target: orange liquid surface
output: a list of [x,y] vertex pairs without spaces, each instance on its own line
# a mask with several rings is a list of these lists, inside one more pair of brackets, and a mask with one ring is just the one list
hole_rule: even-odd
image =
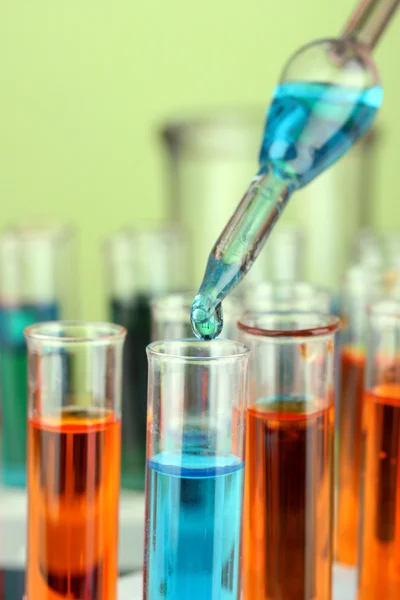
[[95,413],[90,415],[77,411],[63,414],[55,418],[30,419],[28,426],[28,480],[29,490],[28,513],[28,539],[27,600],[115,600],[117,576],[118,508],[120,480],[120,423],[113,414]]
[[362,480],[363,497],[361,510],[360,561],[360,576],[358,600],[400,600],[400,384],[389,384],[376,387],[365,395],[365,464]]
[[339,449],[338,482],[337,518],[336,527],[336,560],[348,565],[357,565],[357,546],[359,513],[361,460],[362,422],[363,394],[365,357],[363,352],[344,348],[341,354],[341,369],[339,419]]
[[270,404],[258,404],[247,411],[247,435],[244,518],[243,545],[243,600],[331,600],[332,537],[333,515],[333,446],[334,420],[333,405],[308,413],[284,412],[271,412]]

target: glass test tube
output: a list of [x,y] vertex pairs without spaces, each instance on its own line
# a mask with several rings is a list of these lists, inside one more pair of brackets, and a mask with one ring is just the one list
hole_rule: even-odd
[[338,318],[317,313],[277,312],[273,313],[248,313],[238,322],[245,342],[251,350],[250,401],[247,413],[246,440],[246,460],[243,541],[243,600],[273,600],[280,598],[287,600],[331,600],[332,554],[334,397],[333,388],[334,334],[338,327]]
[[284,225],[274,230],[269,239],[269,247],[266,253],[266,269],[265,276],[269,279],[284,281],[295,281],[305,276],[305,257],[306,239],[302,228],[288,225]]
[[34,325],[25,329],[28,349],[28,546],[26,592],[26,600],[51,600],[58,598],[88,600],[116,600],[119,490],[120,486],[120,449],[121,441],[120,420],[122,349],[125,336],[125,328],[105,323],[65,322],[60,321]]
[[359,484],[362,455],[362,416],[365,358],[365,340],[367,321],[366,308],[368,303],[389,291],[392,281],[381,272],[363,265],[354,265],[347,271],[343,283],[341,300],[342,326],[340,337],[339,373],[340,375],[338,432],[339,436],[338,457],[338,487],[336,525],[336,558],[339,562],[349,565],[356,565],[358,546],[358,529],[360,494]]
[[384,265],[383,239],[370,229],[362,229],[356,234],[353,244],[351,255],[352,260],[356,263],[365,265],[374,268],[379,268]]
[[[189,338],[193,336],[190,321],[190,310],[195,292],[188,292],[183,294],[172,294],[154,299],[151,304],[152,336],[153,341],[160,340]],[[234,298],[232,295],[223,302],[223,309],[224,325],[222,334],[224,338],[233,339],[238,338],[237,321],[242,312],[241,304],[238,298]]]
[[285,311],[315,311],[323,313],[329,313],[332,301],[332,296],[329,289],[303,281],[264,281],[247,287],[244,291],[243,300],[244,308],[246,312]]
[[146,430],[147,382],[147,370],[146,347],[151,342],[151,315],[150,302],[157,295],[186,288],[186,241],[180,231],[171,227],[150,230],[128,230],[120,232],[110,239],[106,246],[106,257],[108,273],[108,297],[110,320],[127,328],[127,337],[124,349],[123,388],[122,397],[122,465],[121,482],[123,488],[143,490],[145,477]]
[[361,483],[361,499],[359,569],[360,567],[358,600],[397,600],[400,596],[400,301],[382,300],[373,304],[369,310],[368,323],[368,337],[363,421],[364,455]]
[[53,320],[62,317],[75,317],[72,301],[76,296],[76,290],[72,286],[72,274],[75,266],[71,256],[73,238],[71,230],[63,226],[49,226],[26,225],[7,229],[0,234],[0,376],[2,415],[2,480],[5,485],[14,486],[26,486],[26,430],[27,354],[23,331],[25,327],[39,321]]
[[194,340],[153,342],[148,348],[149,371],[148,424],[146,494],[144,581],[143,600],[174,600],[178,598],[195,600],[214,599],[237,600],[240,596],[240,576],[241,526],[244,465],[245,411],[247,400],[247,377],[248,349],[240,343],[224,340],[205,342]]

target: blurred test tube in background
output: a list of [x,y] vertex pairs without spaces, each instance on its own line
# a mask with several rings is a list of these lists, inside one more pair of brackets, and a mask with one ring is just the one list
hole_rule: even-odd
[[147,406],[147,369],[146,346],[151,342],[151,301],[159,295],[187,288],[187,248],[186,239],[176,227],[168,227],[143,230],[127,230],[119,232],[106,242],[105,255],[107,274],[107,291],[109,320],[127,328],[127,336],[124,347],[123,391],[122,396],[122,467],[121,482],[123,488],[143,490],[145,477],[146,416]]
[[367,320],[367,305],[383,295],[396,293],[397,282],[392,273],[383,271],[364,264],[352,265],[346,272],[343,281],[341,295],[341,323],[339,361],[340,384],[338,397],[339,405],[338,432],[339,436],[338,459],[338,488],[336,526],[336,558],[339,562],[349,565],[356,565],[358,546],[358,528],[360,497],[360,479],[362,455],[362,415],[364,404],[363,398]]
[[[203,116],[168,122],[160,130],[166,153],[167,176],[169,183],[169,216],[181,225],[191,242],[191,279],[188,285],[196,287],[202,279],[208,255],[226,223],[234,211],[257,168],[257,162],[264,120],[263,110],[239,110],[217,111]],[[242,284],[240,291],[248,284],[269,278],[276,279],[306,279],[335,289],[348,262],[352,239],[356,231],[369,225],[372,217],[375,169],[373,159],[376,149],[377,135],[373,132],[351,150],[347,156],[299,193],[299,197],[288,205],[276,229]]]
[[329,289],[321,286],[317,286],[311,283],[303,281],[263,281],[246,287],[243,296],[243,303],[244,311],[249,312],[290,311],[315,311],[326,314],[329,313],[332,301],[332,295]]
[[[264,253],[264,260],[259,268],[255,262],[255,274],[249,273],[249,277],[244,280],[243,289],[252,284],[252,279],[255,283],[265,278],[270,280],[289,281],[296,281],[300,280],[304,277],[305,267],[305,254],[306,242],[301,228],[288,225],[284,225],[274,229],[268,241],[268,251]],[[264,270],[263,277],[260,271],[260,268]]]
[[358,600],[397,600],[400,596],[400,507],[399,500],[400,478],[400,304],[398,300],[383,299],[371,305],[368,310],[368,327],[363,420],[363,441],[364,449],[361,475],[360,518],[359,534],[360,538]]
[[[191,338],[193,334],[190,322],[190,309],[195,292],[189,292],[181,294],[172,294],[154,299],[151,304],[152,328],[152,341]],[[238,333],[236,325],[242,311],[242,306],[240,300],[232,295],[231,295],[223,301],[223,313],[224,323],[222,337],[229,339],[238,339]]]
[[66,226],[56,226],[22,225],[5,229],[0,235],[0,371],[2,426],[2,480],[5,485],[14,486],[24,486],[26,481],[25,465],[26,461],[27,371],[27,353],[23,332],[25,327],[37,322],[49,321],[61,318],[76,318],[76,302],[78,287],[75,279],[76,265],[74,261],[75,239],[72,231]]
[[400,231],[386,231],[382,233],[378,233],[370,229],[365,229],[357,233],[354,241],[351,256],[352,262],[366,265],[373,268],[384,268],[388,269],[399,270],[400,266]]

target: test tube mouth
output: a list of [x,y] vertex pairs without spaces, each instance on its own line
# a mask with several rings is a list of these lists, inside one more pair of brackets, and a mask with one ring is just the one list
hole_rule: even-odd
[[214,362],[242,360],[248,357],[250,350],[242,343],[226,339],[220,339],[209,341],[204,341],[193,338],[188,338],[179,340],[165,340],[153,342],[147,346],[146,350],[149,358],[168,359],[179,361],[203,364],[208,364]]
[[41,342],[45,342],[54,344],[79,343],[96,343],[105,344],[123,341],[127,333],[124,327],[112,323],[102,322],[80,321],[48,321],[50,322],[37,323],[25,328],[24,333],[26,339]]
[[367,306],[367,312],[370,317],[382,317],[391,319],[400,320],[400,299],[381,298],[374,301]]
[[317,312],[303,311],[275,311],[273,312],[247,312],[238,322],[238,328],[247,334],[261,337],[272,338],[296,338],[321,337],[333,334],[339,329],[340,320],[338,317]]
[[26,221],[10,224],[7,228],[2,231],[2,236],[16,237],[20,239],[32,240],[37,239],[55,239],[55,240],[67,238],[73,234],[75,230],[74,226],[70,222],[46,221],[42,221]]

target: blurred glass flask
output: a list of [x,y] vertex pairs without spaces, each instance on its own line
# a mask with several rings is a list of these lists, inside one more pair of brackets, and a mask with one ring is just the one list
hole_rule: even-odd
[[110,320],[127,328],[127,334],[123,355],[122,430],[122,464],[121,483],[123,488],[139,490],[144,490],[145,473],[147,390],[147,367],[146,346],[151,342],[151,301],[156,297],[172,291],[183,290],[186,286],[186,265],[187,255],[186,240],[178,228],[170,226],[140,230],[130,229],[119,232],[108,241],[105,247],[105,254],[107,273],[107,291],[109,315]]
[[76,318],[77,283],[74,279],[76,271],[73,252],[75,240],[72,230],[63,225],[52,225],[24,224],[4,230],[0,235],[0,368],[2,423],[2,481],[7,486],[24,487],[26,482],[26,429],[27,407],[27,352],[23,333],[24,328],[37,322],[50,321],[60,318]]

